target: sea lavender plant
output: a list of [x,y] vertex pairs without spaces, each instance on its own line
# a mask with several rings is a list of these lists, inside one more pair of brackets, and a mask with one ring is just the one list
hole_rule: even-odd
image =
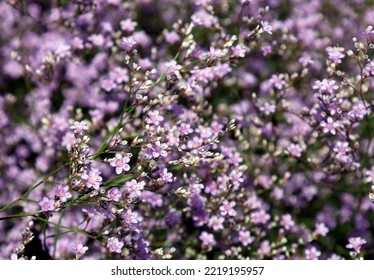
[[0,230],[0,259],[341,259],[373,259],[374,195],[373,128],[374,50],[373,5],[363,0],[348,1],[208,0],[197,1],[143,0],[28,1],[7,0],[0,2],[0,159]]

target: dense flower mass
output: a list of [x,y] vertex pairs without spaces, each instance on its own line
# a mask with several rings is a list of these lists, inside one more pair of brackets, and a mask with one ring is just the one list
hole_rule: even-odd
[[356,0],[306,1],[252,0],[137,0],[31,1],[3,0],[0,6],[0,259],[308,259],[373,259],[374,223],[374,119],[373,115],[374,65],[374,8],[372,1]]

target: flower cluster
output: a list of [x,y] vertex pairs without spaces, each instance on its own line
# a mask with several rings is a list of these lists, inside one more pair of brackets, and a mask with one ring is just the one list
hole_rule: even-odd
[[356,0],[354,5],[345,0],[323,1],[319,0],[203,1],[144,0],[24,1],[5,0],[0,2],[0,184],[0,258],[5,259],[360,259],[374,259],[372,250],[374,219],[374,150],[373,131],[374,49],[373,6],[370,1]]

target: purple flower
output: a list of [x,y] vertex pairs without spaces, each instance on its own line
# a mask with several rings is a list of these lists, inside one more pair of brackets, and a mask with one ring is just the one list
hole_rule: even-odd
[[151,147],[151,152],[153,157],[155,158],[159,158],[160,156],[165,157],[168,155],[167,151],[166,151],[168,147],[166,143],[160,143],[160,141],[156,141]]
[[178,130],[181,134],[182,135],[187,135],[193,132],[193,129],[192,129],[190,124],[188,123],[182,123],[178,126]]
[[319,252],[315,247],[311,247],[305,250],[305,256],[307,260],[318,260],[318,259],[321,254],[320,250]]
[[130,161],[130,157],[126,155],[124,156],[123,156],[119,153],[117,153],[114,158],[107,160],[109,161],[111,166],[114,167],[115,167],[115,171],[118,175],[122,173],[124,171],[129,171],[130,169],[130,165],[128,164]]
[[275,113],[276,109],[276,106],[273,104],[266,102],[265,102],[263,106],[260,107],[260,111],[262,112],[267,116],[271,115],[271,114]]
[[260,49],[262,50],[262,54],[265,56],[267,56],[271,54],[273,50],[271,45],[266,45],[268,46],[264,46]]
[[351,110],[348,113],[349,118],[353,121],[359,121],[364,119],[367,114],[368,116],[369,111],[362,102],[358,102],[353,105]]
[[96,169],[91,169],[91,171],[87,172],[87,170],[85,170],[81,177],[86,182],[86,186],[89,188],[99,189],[100,185],[102,181],[102,177],[100,175],[100,171],[99,171]]
[[165,220],[165,221],[168,226],[172,226],[180,223],[181,221],[181,213],[177,212],[173,210],[166,215]]
[[345,155],[351,151],[351,148],[349,147],[349,143],[345,141],[346,142],[338,141],[337,142],[335,146],[334,145],[333,151],[339,155]]
[[106,79],[108,78],[101,80],[101,86],[105,91],[109,92],[116,88],[118,86],[110,79]]
[[69,191],[69,186],[57,186],[55,190],[55,196],[59,198],[61,201],[62,202],[66,202],[66,200],[72,197],[72,195]]
[[322,81],[317,80],[312,88],[318,90],[319,93],[321,94],[325,93],[332,94],[340,87],[337,85],[336,86],[336,81],[332,80],[323,79]]
[[57,55],[61,58],[66,58],[71,56],[71,48],[70,46],[66,44],[63,44],[59,46],[58,47],[56,50],[56,55]]
[[286,81],[284,79],[284,74],[273,74],[271,77],[270,82],[276,89],[281,90],[283,89],[286,84]]
[[174,75],[180,76],[180,74],[179,70],[183,69],[182,68],[182,66],[178,64],[177,63],[175,60],[170,60],[172,61],[169,61],[165,63],[165,67],[167,68],[167,73],[176,74]]
[[352,237],[348,239],[349,243],[345,246],[347,247],[345,248],[352,249],[358,254],[360,253],[361,247],[363,245],[367,243],[368,242],[364,239],[360,237]]
[[164,119],[163,116],[161,116],[159,111],[149,111],[148,114],[148,118],[146,118],[146,122],[149,124],[155,125],[156,126],[160,124]]
[[221,49],[217,49],[213,47],[210,47],[210,49],[208,53],[207,51],[206,57],[213,61],[214,60],[216,60],[224,56],[226,52]]
[[328,116],[327,121],[321,121],[320,126],[325,134],[330,133],[333,135],[336,135],[337,131],[337,130],[340,126],[339,122],[333,120],[333,118],[329,117]]
[[77,133],[81,134],[88,130],[89,128],[89,127],[86,121],[82,121],[78,122],[76,121],[70,128],[74,130],[75,133]]
[[244,45],[240,44],[237,45],[232,47],[232,53],[233,57],[241,57],[241,58],[245,57],[246,53],[246,47]]
[[99,47],[103,47],[105,43],[105,39],[103,35],[101,34],[93,34],[89,36],[88,39],[94,46]]
[[318,236],[318,235],[322,236],[326,236],[329,231],[329,230],[324,223],[317,223],[315,227],[314,234]]
[[160,173],[160,177],[163,182],[165,183],[169,183],[173,182],[173,174],[170,172],[168,172],[167,168],[164,168],[162,172]]
[[130,180],[132,181],[127,181],[125,185],[126,194],[127,193],[129,198],[134,198],[139,197],[141,196],[141,192],[144,188],[145,184],[143,181],[139,182],[138,182],[134,179]]
[[203,246],[208,248],[215,245],[216,243],[215,239],[213,234],[207,233],[206,231],[202,231],[200,235],[199,234],[199,238],[202,242]]
[[41,206],[42,211],[53,211],[55,208],[55,200],[51,199],[49,199],[49,198],[45,196],[42,200],[37,203]]
[[121,30],[126,31],[130,33],[134,31],[137,25],[138,25],[137,22],[135,22],[128,18],[128,19],[121,21],[120,20],[120,24]]
[[272,27],[269,23],[268,21],[261,21],[261,27],[262,31],[267,33],[271,35],[272,33]]
[[236,216],[237,213],[234,208],[236,204],[236,202],[232,201],[230,202],[226,200],[224,200],[219,208],[221,215],[224,216],[228,215],[229,216]]
[[131,230],[133,230],[137,228],[140,222],[138,216],[136,212],[132,212],[132,211],[133,210],[129,209],[125,211],[121,216],[125,225]]
[[76,259],[78,259],[85,254],[88,249],[89,249],[88,247],[83,245],[82,243],[80,243],[76,244],[76,245],[72,247],[73,253],[74,251],[76,255]]
[[301,157],[303,150],[303,149],[299,144],[295,144],[293,142],[292,145],[291,143],[287,149],[288,153],[291,157],[293,157],[297,158]]
[[238,239],[240,243],[241,242],[244,246],[248,246],[250,244],[254,241],[254,237],[251,237],[251,233],[249,231],[245,230],[241,230],[240,232],[239,230],[239,235]]
[[191,183],[188,187],[188,190],[190,194],[198,194],[200,193],[203,188],[204,190],[204,185],[196,182]]
[[70,132],[68,132],[63,136],[61,145],[65,147],[66,147],[67,150],[70,151],[72,147],[76,142],[76,139],[74,133]]
[[285,214],[281,216],[280,224],[285,230],[289,230],[293,227],[295,226],[295,222],[293,220],[291,215],[289,214]]
[[84,208],[83,207],[82,212],[86,213],[86,214],[89,218],[93,218],[93,217],[101,215],[101,214],[96,207],[90,206],[92,207]]
[[214,231],[218,231],[223,229],[224,218],[219,216],[213,216],[209,219],[208,224],[208,226],[214,230]]
[[304,54],[298,59],[300,60],[298,60],[301,65],[305,68],[306,67],[310,64],[313,64],[314,61],[311,59],[310,55],[306,54]]
[[169,32],[168,31],[164,31],[163,34],[165,38],[166,42],[168,42],[168,43],[173,45],[180,41],[180,37],[177,32],[173,31]]
[[255,212],[254,212],[250,215],[251,221],[255,224],[266,224],[270,218],[270,215],[266,213],[266,211],[261,209]]
[[191,17],[193,23],[199,26],[203,26],[207,28],[210,28],[214,26],[218,21],[218,19],[209,13],[204,9],[199,9],[198,11],[194,13]]
[[342,62],[341,59],[345,57],[344,53],[343,55],[344,49],[345,48],[337,47],[329,47],[325,50],[327,50],[329,58],[332,62],[336,64],[340,64]]
[[112,71],[111,71],[109,75],[110,75],[111,80],[115,81],[118,85],[119,84],[130,81],[129,80],[129,74],[127,69],[125,68],[117,67]]
[[122,249],[124,245],[124,243],[123,242],[118,240],[118,238],[114,237],[112,237],[108,239],[107,244],[108,248],[111,253],[121,253]]
[[374,184],[374,166],[372,166],[370,170],[366,170],[365,173],[365,181],[366,183],[370,183]]
[[130,52],[134,47],[137,43],[133,38],[132,36],[128,37],[123,37],[121,40],[121,45],[120,43],[121,48],[128,52]]
[[107,194],[107,197],[111,200],[116,201],[114,202],[118,202],[122,195],[122,194],[117,187],[113,187],[115,188],[110,189]]

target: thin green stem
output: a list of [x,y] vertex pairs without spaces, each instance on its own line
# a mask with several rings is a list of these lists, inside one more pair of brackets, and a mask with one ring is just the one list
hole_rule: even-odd
[[41,221],[45,222],[51,225],[58,226],[59,228],[63,228],[69,230],[71,231],[69,232],[73,232],[82,234],[93,239],[95,239],[96,238],[92,235],[82,230],[72,227],[73,228],[65,226],[64,226],[60,224],[60,225],[56,223],[49,221],[48,220],[38,216],[36,218]]
[[43,212],[42,210],[39,211],[31,213],[21,213],[7,216],[3,217],[0,217],[0,220],[6,220],[15,218],[19,218],[33,216],[39,214]]
[[57,242],[60,234],[60,230],[62,219],[65,213],[65,209],[62,209],[58,222],[58,226],[56,226],[56,231],[55,231],[56,233],[54,237],[54,240],[53,255],[54,260],[55,258],[57,246]]
[[33,191],[48,180],[48,178],[56,173],[68,165],[68,163],[65,163],[65,164],[55,170],[50,173],[40,181],[21,196],[15,200],[11,202],[2,208],[1,207],[0,212],[2,212],[8,209],[19,202],[19,201],[23,200]]

